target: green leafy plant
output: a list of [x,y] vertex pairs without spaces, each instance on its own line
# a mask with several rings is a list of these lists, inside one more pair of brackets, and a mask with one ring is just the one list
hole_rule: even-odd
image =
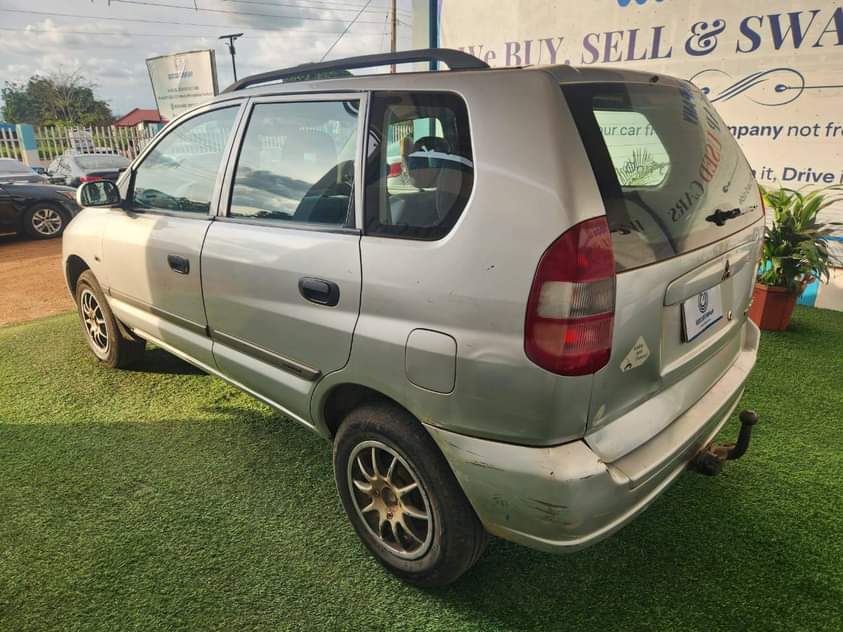
[[843,196],[837,192],[843,191],[843,186],[832,186],[805,193],[783,187],[773,190],[762,190],[768,213],[772,213],[772,224],[765,228],[765,240],[757,278],[758,282],[764,285],[786,288],[791,291],[798,292],[815,279],[828,282],[830,257],[826,240],[832,231],[827,224],[817,222],[818,213],[827,207],[843,200]]

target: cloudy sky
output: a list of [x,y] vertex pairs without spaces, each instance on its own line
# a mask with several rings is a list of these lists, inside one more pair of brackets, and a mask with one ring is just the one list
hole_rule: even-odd
[[[360,16],[329,54],[329,58],[384,51],[388,48],[387,0],[345,0],[0,0],[0,82],[24,82],[34,74],[77,70],[96,85],[97,96],[110,102],[114,114],[122,114],[134,107],[156,107],[144,61],[150,57],[186,50],[213,48],[216,52],[220,88],[232,81],[230,58],[226,47],[217,36],[238,31],[246,35],[236,42],[238,76],[320,59],[362,8]],[[411,0],[399,0],[399,48],[407,48],[410,40]]]

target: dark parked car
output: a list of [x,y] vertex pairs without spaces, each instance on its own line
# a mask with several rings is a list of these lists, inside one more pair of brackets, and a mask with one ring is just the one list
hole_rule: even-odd
[[60,236],[69,222],[80,210],[75,200],[75,190],[68,187],[37,183],[15,182],[13,183],[0,183],[0,233],[23,233],[35,239],[47,239]]
[[38,173],[28,166],[18,160],[10,158],[0,158],[0,183],[23,182],[44,183],[48,181],[45,176]]
[[129,166],[130,161],[122,156],[111,153],[83,153],[67,152],[50,164],[47,171],[52,182],[62,183],[69,186],[78,187],[81,183],[100,180],[107,180],[116,181],[121,173]]

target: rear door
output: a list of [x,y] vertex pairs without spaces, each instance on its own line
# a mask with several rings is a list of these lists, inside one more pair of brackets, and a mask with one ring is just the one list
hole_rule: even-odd
[[[684,387],[674,390],[635,432],[639,442],[653,436],[699,399],[730,366],[740,350],[763,227],[763,211],[754,175],[724,122],[700,92],[688,82],[665,84],[593,83],[563,88],[578,124],[603,197],[612,236],[618,274],[612,356],[609,365],[595,375],[589,420],[589,431],[604,427],[635,407],[681,381]],[[601,455],[609,461],[622,455],[617,451]],[[635,447],[634,442],[625,444],[627,450]]]
[[205,305],[217,367],[227,376],[307,423],[311,390],[320,376],[345,366],[360,305],[361,278],[359,233],[354,214],[361,198],[355,183],[359,181],[362,128],[365,97],[315,95],[255,99],[239,140],[239,153],[229,166],[219,214],[208,231],[202,253],[202,280]]

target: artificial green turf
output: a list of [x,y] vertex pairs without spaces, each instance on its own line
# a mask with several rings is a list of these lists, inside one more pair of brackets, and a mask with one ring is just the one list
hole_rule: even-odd
[[439,591],[419,591],[383,572],[355,537],[334,491],[329,444],[249,397],[158,350],[149,351],[139,371],[113,371],[98,366],[85,347],[73,314],[0,329],[0,630],[400,629],[461,630],[520,629],[654,630],[671,629],[840,630],[843,623],[843,313],[799,309],[790,332],[764,335],[759,362],[750,380],[742,405],[758,409],[762,419],[749,454],[714,480],[687,473],[639,519],[610,539],[574,556],[554,557],[494,540],[479,564],[456,585]]

